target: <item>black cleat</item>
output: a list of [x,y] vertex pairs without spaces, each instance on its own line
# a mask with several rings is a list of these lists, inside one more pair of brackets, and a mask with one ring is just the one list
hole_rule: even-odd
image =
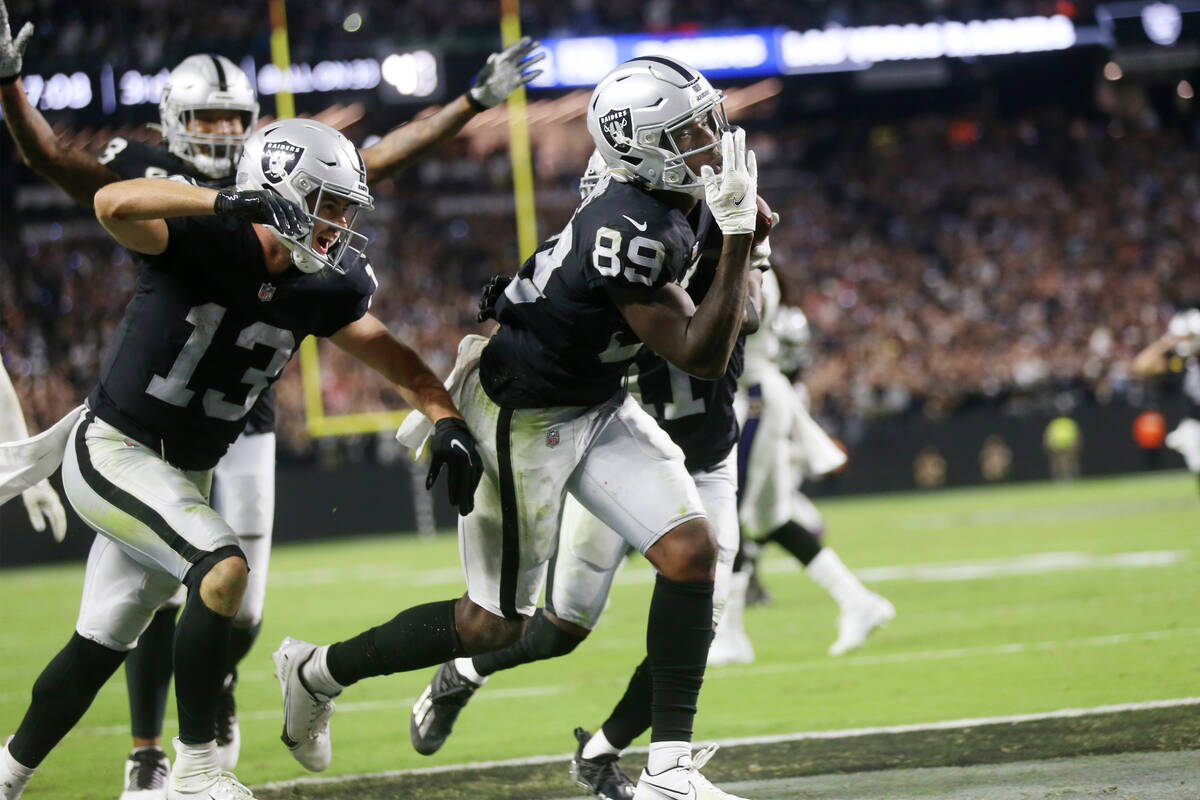
[[479,686],[465,678],[458,672],[453,661],[448,661],[439,667],[432,680],[422,692],[413,707],[410,719],[410,740],[415,750],[422,755],[432,755],[440,749],[450,734],[458,715]]
[[610,754],[585,759],[582,754],[585,746],[593,734],[578,726],[573,733],[579,745],[570,765],[570,774],[577,784],[603,800],[632,800],[636,786],[617,764],[620,755]]

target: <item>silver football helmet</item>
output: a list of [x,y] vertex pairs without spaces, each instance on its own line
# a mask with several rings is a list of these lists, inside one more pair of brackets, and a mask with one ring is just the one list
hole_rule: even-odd
[[[164,86],[159,106],[162,134],[169,151],[194,167],[199,172],[213,180],[233,175],[240,148],[258,124],[259,108],[254,89],[245,73],[229,59],[219,55],[197,54],[187,58],[171,71]],[[195,129],[197,111],[224,110],[239,113],[242,129],[241,133],[203,133]]]
[[791,306],[780,306],[772,323],[772,330],[778,340],[779,346],[777,358],[781,371],[788,373],[796,372],[809,364],[811,360],[810,346],[811,342],[811,330],[805,314],[800,308]]
[[1200,353],[1200,308],[1189,308],[1175,314],[1169,322],[1168,331],[1172,335],[1182,339],[1175,347],[1176,352],[1186,358]]
[[[366,183],[365,167],[357,148],[343,135],[332,127],[314,120],[293,118],[275,121],[247,139],[238,164],[236,189],[269,189],[298,204],[307,211],[311,225],[301,237],[290,237],[269,226],[272,233],[291,251],[293,263],[303,272],[312,273],[327,268],[344,273],[346,264],[364,254],[368,238],[354,229],[360,211],[372,211],[373,200]],[[340,207],[335,219],[318,215],[330,200]],[[330,227],[335,232],[327,239]]]
[[[597,149],[615,177],[654,188],[687,193],[702,200],[704,194],[703,182],[685,163],[685,158],[717,147],[728,124],[723,107],[724,93],[716,90],[702,74],[678,60],[663,56],[643,56],[624,62],[603,78],[593,91],[587,111],[587,125]],[[673,133],[695,121],[705,121],[713,134],[712,143],[683,151],[677,146]]]
[[581,199],[585,199],[590,195],[597,184],[607,171],[607,165],[599,151],[594,149],[588,161],[586,170],[579,183],[579,191]]

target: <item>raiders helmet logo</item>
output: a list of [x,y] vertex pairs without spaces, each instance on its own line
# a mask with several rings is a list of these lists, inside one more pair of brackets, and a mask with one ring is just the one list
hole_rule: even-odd
[[600,118],[600,128],[607,142],[616,150],[623,153],[628,152],[633,142],[633,134],[630,108],[612,110]]
[[265,177],[273,183],[277,183],[285,179],[295,168],[305,148],[284,141],[279,142],[269,142],[264,145],[261,166]]

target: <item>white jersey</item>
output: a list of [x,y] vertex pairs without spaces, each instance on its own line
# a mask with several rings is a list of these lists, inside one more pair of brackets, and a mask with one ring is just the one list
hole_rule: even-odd
[[794,386],[782,373],[776,360],[780,345],[771,325],[779,306],[780,291],[774,276],[769,272],[763,275],[763,312],[760,330],[746,340],[746,368],[740,381],[735,407],[743,431],[739,446],[739,518],[746,535],[760,540],[786,522],[806,515],[798,505],[805,502],[798,489],[805,478],[819,476],[837,469],[845,463],[846,455],[809,415],[806,388]]

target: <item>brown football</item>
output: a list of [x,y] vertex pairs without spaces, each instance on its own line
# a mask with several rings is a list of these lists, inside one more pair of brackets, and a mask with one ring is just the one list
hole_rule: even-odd
[[755,232],[753,238],[754,243],[760,243],[769,233],[773,225],[773,211],[762,196],[758,194],[757,199],[757,208]]

